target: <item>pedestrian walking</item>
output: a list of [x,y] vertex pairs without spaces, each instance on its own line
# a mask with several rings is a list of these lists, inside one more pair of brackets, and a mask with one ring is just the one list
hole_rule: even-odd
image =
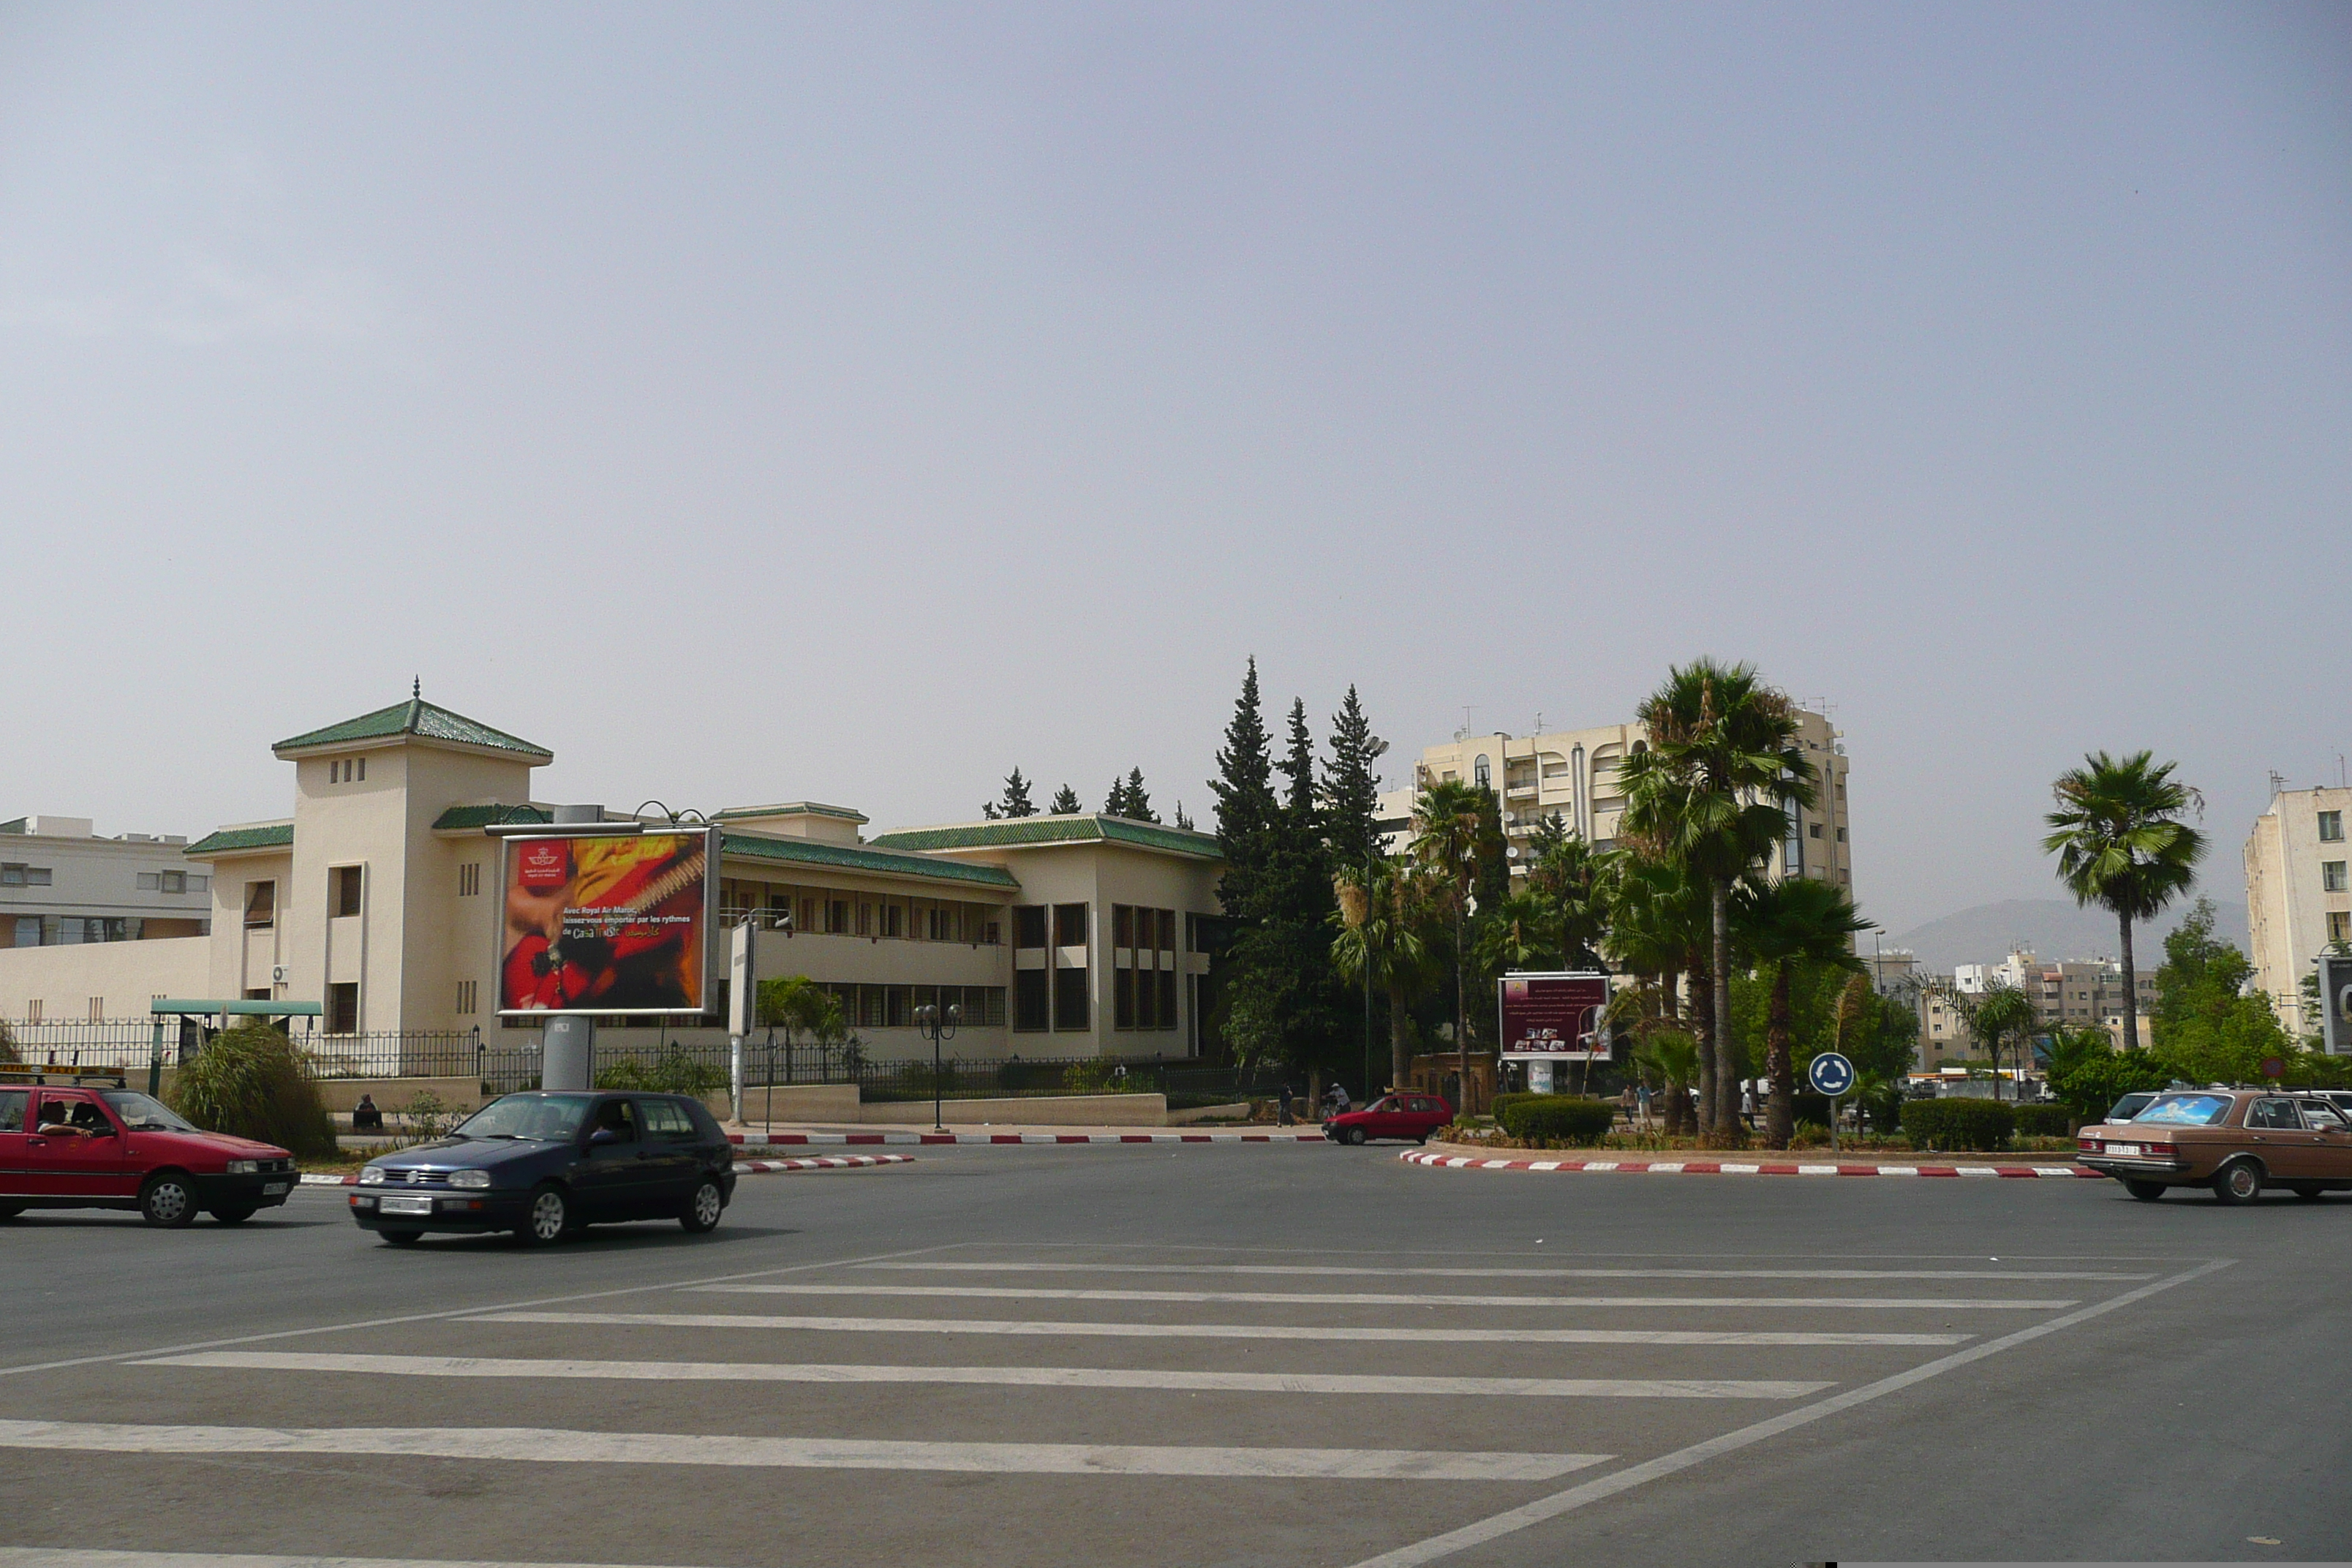
[[1279,1089],[1277,1106],[1277,1125],[1288,1126],[1295,1124],[1292,1090],[1286,1081]]

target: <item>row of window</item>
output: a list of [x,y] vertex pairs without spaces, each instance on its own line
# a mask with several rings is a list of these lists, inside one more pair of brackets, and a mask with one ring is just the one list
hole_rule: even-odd
[[1044,968],[1019,970],[1014,975],[1013,1027],[1016,1032],[1085,1031],[1090,1027],[1090,1005],[1087,968],[1066,967],[1049,971]]
[[330,761],[330,782],[338,784],[366,781],[366,758],[360,757]]
[[864,936],[875,940],[912,940],[992,946],[1002,941],[996,909],[989,905],[722,879],[720,889],[721,919],[733,922],[754,911],[796,933]]
[[51,886],[53,879],[53,868],[33,867],[20,863],[0,863],[0,886],[17,887]]
[[137,873],[136,884],[139,890],[173,894],[208,891],[211,879],[208,875],[174,870]]
[[150,938],[205,935],[209,933],[209,921],[195,919],[123,917],[45,916],[15,916],[11,934],[15,947],[55,946],[146,940]]

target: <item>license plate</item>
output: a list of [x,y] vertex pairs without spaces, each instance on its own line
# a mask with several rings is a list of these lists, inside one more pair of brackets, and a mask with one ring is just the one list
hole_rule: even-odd
[[264,1195],[282,1195],[289,1192],[290,1184],[283,1182],[266,1184],[263,1189]]
[[431,1196],[421,1194],[383,1194],[379,1201],[379,1212],[383,1214],[408,1215],[428,1215],[432,1213],[433,1200]]
[[2105,1147],[2105,1152],[2111,1157],[2137,1157],[2143,1153],[2142,1146],[2137,1143],[2109,1142]]

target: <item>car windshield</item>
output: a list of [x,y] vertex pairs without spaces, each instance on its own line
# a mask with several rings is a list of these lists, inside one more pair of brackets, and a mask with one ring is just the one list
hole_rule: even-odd
[[530,1095],[509,1096],[492,1102],[455,1129],[453,1136],[476,1139],[501,1138],[564,1142],[575,1137],[593,1100],[586,1095]]
[[2178,1125],[2206,1126],[2220,1125],[2231,1105],[2231,1096],[2216,1094],[2178,1093],[2160,1096],[2135,1117],[2135,1121]]
[[128,1129],[133,1131],[196,1131],[200,1130],[152,1097],[135,1091],[103,1091],[100,1097]]

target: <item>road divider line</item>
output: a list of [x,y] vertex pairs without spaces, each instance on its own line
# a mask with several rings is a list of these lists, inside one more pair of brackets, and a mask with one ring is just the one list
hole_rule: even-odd
[[2013,1331],[1805,1406],[1643,1462],[1475,1522],[1362,1561],[1354,1568],[1418,1568],[1629,1490],[1916,1385],[1947,1373],[2114,1311],[2231,1266],[2234,1260],[2216,1259],[2059,1317]]
[[134,1365],[424,1377],[874,1384],[953,1384],[1024,1387],[1346,1395],[1591,1398],[1794,1399],[1820,1393],[1835,1382],[1688,1378],[1580,1379],[1388,1374],[1273,1373],[1066,1367],[879,1365],[846,1363],[762,1363],[215,1351],[139,1362]]
[[887,1318],[715,1313],[646,1313],[511,1310],[468,1314],[462,1321],[663,1328],[1054,1337],[1261,1340],[1384,1343],[1497,1343],[1728,1346],[1943,1346],[1965,1343],[1976,1335],[1947,1332],[1790,1331],[1559,1328],[1412,1328]]
[[937,1262],[883,1262],[856,1266],[861,1268],[897,1271],[977,1273],[1227,1274],[1247,1276],[1507,1278],[1518,1279],[1740,1279],[1853,1280],[2041,1280],[2134,1282],[2158,1278],[2154,1272],[2042,1271],[1951,1269],[1579,1268],[1379,1267],[1159,1263],[995,1262],[944,1261]]
[[289,1428],[0,1420],[0,1448],[121,1454],[201,1455],[258,1453],[430,1458],[480,1461],[992,1473],[1273,1479],[1528,1482],[1549,1479],[1605,1461],[1607,1455],[1469,1451],[902,1441],[594,1431],[520,1427],[398,1427]]
[[1496,1307],[1524,1310],[1584,1308],[1632,1310],[1734,1309],[1977,1310],[2056,1310],[2079,1304],[2069,1299],[1841,1297],[1576,1296],[1527,1296],[1438,1293],[1344,1293],[1202,1291],[1061,1289],[1038,1287],[929,1286],[809,1283],[722,1283],[684,1288],[695,1293],[813,1296],[908,1297],[956,1299],[1325,1306]]
[[627,1568],[627,1565],[550,1563],[507,1563],[459,1560],[341,1557],[312,1555],[120,1551],[46,1547],[0,1547],[0,1568]]
[[1475,1157],[1408,1149],[1398,1157],[1404,1163],[1426,1167],[1549,1173],[1594,1173],[1790,1176],[1874,1176],[2106,1179],[2102,1173],[2074,1164],[1956,1164],[1937,1165],[1874,1163],[1738,1163],[1703,1160],[1644,1161],[1564,1159],[1522,1160]]

